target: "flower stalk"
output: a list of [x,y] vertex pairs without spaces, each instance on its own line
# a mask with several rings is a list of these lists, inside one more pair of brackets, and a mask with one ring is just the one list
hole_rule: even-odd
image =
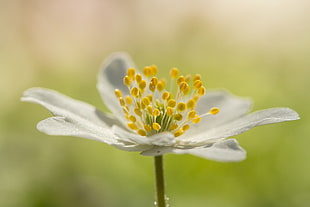
[[163,157],[162,155],[160,156],[154,156],[155,175],[156,189],[156,207],[166,207],[166,203],[165,186],[164,176],[163,161]]

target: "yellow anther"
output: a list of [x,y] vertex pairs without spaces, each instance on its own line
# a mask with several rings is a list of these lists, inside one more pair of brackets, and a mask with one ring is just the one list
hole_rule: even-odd
[[152,126],[153,129],[157,131],[159,131],[161,128],[160,124],[156,123],[153,123]]
[[161,81],[158,82],[157,87],[158,91],[160,91],[164,90],[165,86],[165,82],[161,80]]
[[127,75],[132,81],[135,77],[135,69],[133,68],[129,68],[127,71]]
[[187,82],[188,83],[191,79],[191,75],[189,74],[188,73],[185,77],[185,82]]
[[134,111],[136,115],[141,116],[142,116],[142,112],[139,108],[135,108]]
[[152,127],[149,125],[144,125],[144,129],[148,132],[151,132],[152,131]]
[[125,101],[127,105],[131,105],[133,102],[132,98],[128,95],[125,97]]
[[131,85],[131,81],[129,77],[127,76],[126,75],[123,79],[123,83],[127,86],[129,87]]
[[174,111],[175,110],[171,107],[167,107],[166,112],[168,116],[169,114],[169,116],[173,115]]
[[125,106],[126,104],[125,105],[125,101],[121,96],[119,99],[119,102],[121,106]]
[[170,70],[170,74],[171,78],[175,79],[176,78],[177,78],[179,74],[179,70],[177,68],[173,68]]
[[193,111],[188,112],[188,119],[190,119],[190,120],[194,118],[195,118],[196,114],[196,111],[192,110]]
[[201,117],[198,115],[196,115],[194,119],[193,118],[192,123],[194,123],[195,124],[200,122],[201,121]]
[[158,117],[160,115],[160,111],[158,109],[154,109],[152,114],[154,115],[152,116]]
[[184,132],[182,129],[178,129],[180,130],[177,130],[174,134],[175,137],[181,136]]
[[189,85],[185,82],[181,82],[183,83],[180,83],[179,87],[180,91],[184,92],[188,87],[189,89]]
[[164,100],[168,100],[170,96],[170,93],[166,91],[162,94],[162,99]]
[[199,100],[200,96],[198,95],[194,95],[193,100],[197,102]]
[[146,106],[148,106],[151,102],[149,98],[148,97],[144,97],[142,100],[142,103]]
[[204,86],[201,86],[198,90],[198,94],[201,96],[203,96],[204,95],[206,90]]
[[143,79],[141,74],[136,74],[135,78],[137,83],[139,84],[142,80]]
[[178,125],[176,124],[172,124],[169,129],[172,130],[174,130],[178,128]]
[[126,116],[130,115],[129,114],[129,109],[126,105],[124,108],[123,106],[123,111]]
[[185,103],[183,102],[179,102],[177,105],[177,110],[181,112],[186,110],[186,108],[187,108]]
[[154,76],[156,75],[158,70],[156,65],[152,65],[150,66],[151,68],[151,75]]
[[190,86],[189,86],[185,88],[183,92],[184,95],[185,93],[185,95],[189,93],[190,91]]
[[152,68],[150,66],[146,66],[145,68],[144,66],[143,72],[146,77],[148,77],[152,75]]
[[139,129],[138,128],[136,124],[131,122],[130,121],[127,125],[130,129],[135,130]]
[[156,90],[156,86],[152,81],[149,85],[149,90],[153,92]]
[[134,97],[138,97],[139,93],[139,89],[135,87],[133,87],[130,92],[130,94]]
[[194,83],[196,80],[201,80],[201,78],[200,74],[196,74],[193,78]]
[[148,106],[146,105],[141,101],[141,105],[140,103],[141,107],[141,109],[144,109]]
[[191,109],[195,108],[196,104],[196,101],[192,99],[188,101],[187,104],[187,108]]
[[209,111],[210,114],[214,115],[220,112],[220,109],[216,107],[212,107]]
[[151,82],[154,83],[155,86],[157,86],[158,82],[158,78],[156,77],[152,77]]
[[201,80],[197,80],[193,82],[195,83],[193,85],[195,89],[199,89],[202,85],[202,81]]
[[183,116],[179,113],[178,113],[174,115],[174,119],[177,121],[181,121],[183,118]]
[[136,123],[136,117],[132,115],[131,115],[127,118],[134,123],[135,121]]
[[147,81],[143,80],[139,83],[139,88],[142,90],[144,90],[146,86],[146,82]]
[[153,112],[153,107],[149,105],[148,107],[147,105],[147,110],[149,114],[152,114]]
[[114,92],[116,97],[118,98],[122,97],[122,93],[119,89],[115,89],[115,91]]
[[141,129],[140,128],[137,132],[138,134],[142,136],[146,136],[147,134],[145,133],[147,132]]
[[174,99],[170,99],[167,104],[169,107],[175,107],[176,105],[176,101]]
[[185,82],[185,77],[184,76],[180,76],[176,79],[178,80],[176,81],[179,86],[182,82]]
[[187,131],[190,127],[191,126],[187,124],[183,126],[182,129],[183,131]]

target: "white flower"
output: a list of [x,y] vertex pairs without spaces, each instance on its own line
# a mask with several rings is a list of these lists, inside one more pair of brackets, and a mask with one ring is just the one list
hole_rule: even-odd
[[22,100],[39,104],[49,110],[54,116],[39,122],[37,126],[38,130],[50,135],[60,135],[81,137],[106,143],[120,149],[128,151],[140,151],[142,155],[155,156],[169,153],[184,154],[188,153],[208,159],[225,162],[234,162],[243,160],[246,156],[245,150],[240,147],[235,139],[225,139],[244,132],[256,126],[300,119],[298,113],[288,108],[272,108],[247,114],[251,106],[251,100],[234,96],[225,91],[210,91],[206,93],[198,74],[193,77],[185,76],[179,76],[177,68],[170,71],[170,90],[175,91],[175,95],[167,91],[165,86],[166,82],[155,77],[157,70],[156,66],[145,67],[142,75],[137,73],[131,60],[126,54],[118,53],[109,57],[104,64],[99,74],[97,87],[106,106],[111,110],[112,114],[105,113],[86,103],[72,99],[53,90],[40,88],[32,88],[24,92]]

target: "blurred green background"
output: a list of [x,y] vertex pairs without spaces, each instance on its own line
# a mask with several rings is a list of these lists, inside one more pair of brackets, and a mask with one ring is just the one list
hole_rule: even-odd
[[36,0],[0,0],[0,92],[1,96],[0,125],[0,206],[7,207],[122,207],[153,206],[154,192],[153,159],[134,153],[125,152],[101,143],[77,138],[48,136],[36,130],[36,123],[51,115],[40,106],[19,101],[22,92],[28,88],[36,86],[51,88],[106,110],[96,89],[96,76],[103,59],[113,51],[127,51],[134,59],[138,67],[155,64],[160,68],[160,76],[166,76],[170,67],[177,67],[184,73],[200,73],[208,88],[226,88],[236,95],[251,97],[255,103],[253,110],[279,106],[291,107],[301,114],[302,120],[256,128],[237,137],[240,143],[248,152],[248,159],[239,163],[218,163],[187,155],[166,155],[165,165],[168,197],[171,207],[195,206],[230,207],[307,207],[310,202],[310,147],[309,107],[310,23],[310,1],[302,0],[207,1],[195,0],[190,1],[100,0],[56,0],[52,1]]

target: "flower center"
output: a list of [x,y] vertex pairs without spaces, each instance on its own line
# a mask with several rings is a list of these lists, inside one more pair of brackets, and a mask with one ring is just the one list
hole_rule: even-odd
[[200,115],[197,114],[195,109],[197,101],[204,95],[206,90],[202,82],[199,73],[192,77],[189,75],[183,76],[179,74],[179,70],[173,67],[170,72],[170,90],[165,90],[166,82],[164,79],[160,80],[156,77],[157,71],[157,67],[153,65],[144,68],[143,75],[135,72],[137,71],[133,68],[129,68],[126,75],[123,80],[129,91],[129,95],[123,96],[121,91],[119,89],[115,89],[115,96],[119,99],[119,103],[123,110],[125,116],[128,121],[127,127],[142,136],[150,136],[157,133],[168,131],[173,133],[176,138],[188,130],[192,124],[196,124],[200,122],[201,118],[208,115],[214,115],[218,113],[219,109],[215,107],[211,108],[207,113]]

